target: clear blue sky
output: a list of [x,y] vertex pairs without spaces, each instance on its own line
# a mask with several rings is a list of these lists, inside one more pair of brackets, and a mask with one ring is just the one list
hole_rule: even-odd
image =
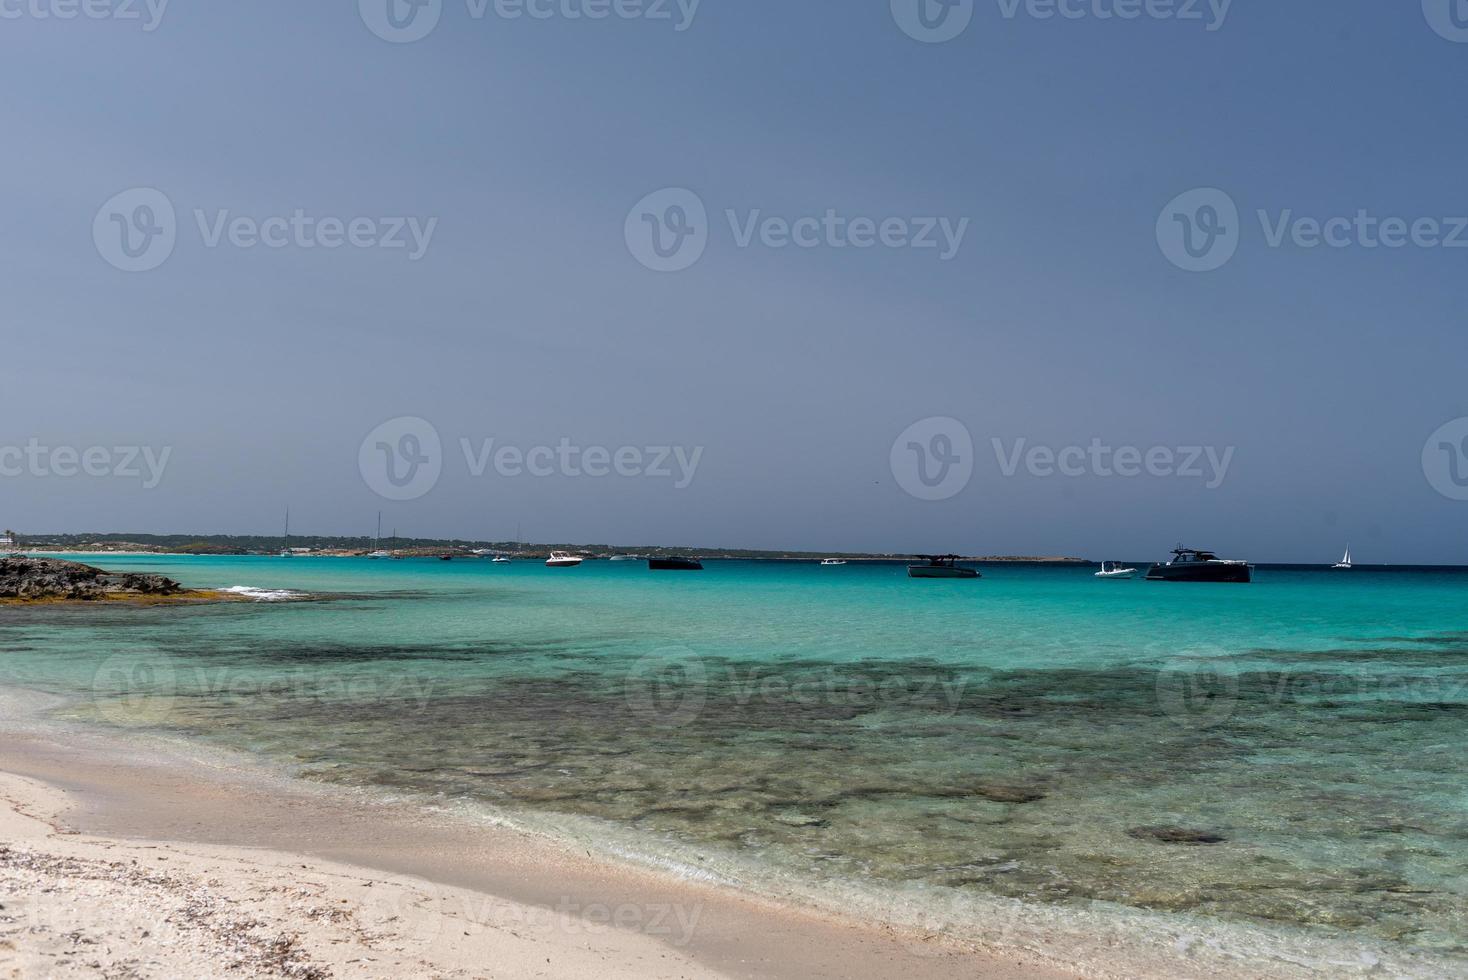
[[[0,477],[0,524],[31,530],[275,532],[287,504],[299,532],[371,534],[377,510],[403,534],[567,540],[594,542],[1159,557],[1178,539],[1257,560],[1332,561],[1349,540],[1361,561],[1468,562],[1468,505],[1433,490],[1421,458],[1429,433],[1468,412],[1468,248],[1272,247],[1257,215],[1436,218],[1466,215],[1468,45],[1439,36],[1417,2],[1234,3],[1223,22],[1110,18],[1041,19],[980,0],[964,33],[944,43],[920,43],[900,31],[887,0],[846,3],[704,0],[686,31],[674,19],[508,19],[445,0],[436,27],[416,43],[389,43],[370,32],[355,3],[169,3],[153,31],[141,20],[38,17],[63,0],[7,0],[0,8],[0,170],[8,206],[0,229],[5,355],[3,446],[170,448],[162,481],[22,473]],[[517,446],[704,447],[692,485],[656,478],[470,474],[459,439]],[[1049,446],[1234,447],[1222,485],[1182,477],[1004,476],[992,439]],[[725,210],[738,215],[969,219],[956,256],[925,249],[740,246]],[[194,210],[210,216],[438,219],[421,259],[399,249],[207,246]],[[424,497],[384,501],[361,475],[358,450],[370,429],[399,415],[429,419],[443,440],[442,476]],[[973,479],[955,497],[925,502],[903,491],[888,456],[908,425],[935,415],[961,419],[974,439]],[[104,201],[137,186],[161,190],[178,212],[175,250],[155,270],[125,273],[99,253],[92,226]],[[623,235],[632,207],[667,187],[689,188],[708,209],[706,253],[687,270],[656,273],[638,262]],[[1159,214],[1180,193],[1221,188],[1239,208],[1237,254],[1215,272],[1184,272],[1158,247]]]

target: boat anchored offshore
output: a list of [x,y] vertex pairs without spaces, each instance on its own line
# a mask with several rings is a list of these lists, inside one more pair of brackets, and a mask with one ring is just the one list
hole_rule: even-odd
[[953,555],[932,556],[927,554],[913,556],[928,561],[927,565],[909,565],[907,571],[910,578],[932,578],[977,579],[982,577],[976,569],[955,564],[961,556]]
[[1173,550],[1173,558],[1164,564],[1155,564],[1148,571],[1146,579],[1150,581],[1214,582],[1245,583],[1251,582],[1253,567],[1246,561],[1221,559],[1211,552],[1180,547]]
[[843,566],[847,564],[845,560],[834,558],[826,558],[819,563],[823,566]]
[[1342,560],[1331,567],[1335,570],[1350,570],[1354,568],[1350,552],[1348,545]]
[[1103,561],[1101,570],[1095,573],[1095,577],[1104,579],[1119,580],[1131,580],[1135,575],[1138,569],[1131,567],[1127,567],[1123,563],[1114,561]]
[[663,570],[684,571],[703,570],[703,565],[700,559],[688,557],[669,556],[649,558],[649,570]]
[[545,564],[550,567],[575,567],[580,565],[584,559],[579,556],[565,552],[553,551]]

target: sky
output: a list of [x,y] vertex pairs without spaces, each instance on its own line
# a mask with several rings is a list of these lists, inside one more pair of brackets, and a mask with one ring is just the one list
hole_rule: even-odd
[[1313,4],[1176,0],[868,0],[803,4],[755,0],[337,0],[327,3],[83,0],[0,0],[3,376],[0,392],[0,524],[31,532],[275,533],[289,506],[295,533],[372,534],[376,524],[413,536],[725,547],[1162,558],[1178,542],[1256,561],[1333,562],[1348,543],[1360,562],[1468,564],[1468,202],[1461,93],[1468,78],[1468,3],[1458,0]]

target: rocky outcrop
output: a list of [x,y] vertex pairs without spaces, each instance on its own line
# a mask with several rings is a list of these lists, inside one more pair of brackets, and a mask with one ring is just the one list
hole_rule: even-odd
[[63,560],[22,556],[0,557],[0,599],[43,600],[76,600],[89,601],[123,597],[166,597],[180,595],[184,590],[178,582],[163,576],[137,573],[112,573],[81,563]]

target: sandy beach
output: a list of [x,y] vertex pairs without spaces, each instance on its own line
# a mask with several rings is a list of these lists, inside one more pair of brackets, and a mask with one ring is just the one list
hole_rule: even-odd
[[162,758],[123,758],[102,738],[7,737],[0,761],[0,977],[176,977],[180,976],[385,977],[931,977],[1060,978],[1080,975],[1032,958],[1003,956],[779,906],[713,886],[611,866],[503,828],[481,827],[472,832],[406,808],[299,789],[200,760],[191,772]]

